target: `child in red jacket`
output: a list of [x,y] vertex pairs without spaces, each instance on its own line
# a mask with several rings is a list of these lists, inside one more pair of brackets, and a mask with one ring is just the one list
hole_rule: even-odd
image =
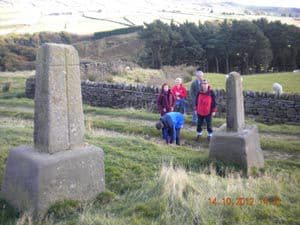
[[187,91],[185,87],[184,87],[182,83],[182,79],[180,78],[176,78],[175,83],[171,90],[173,94],[176,98],[176,101],[174,111],[181,112],[183,115],[186,111],[186,104],[185,100],[187,96]]
[[202,84],[202,91],[199,92],[196,99],[197,99],[196,103],[195,110],[198,116],[197,131],[197,140],[196,138],[197,142],[202,135],[202,129],[203,121],[205,120],[207,125],[208,139],[209,141],[211,137],[213,132],[212,127],[212,116],[215,116],[216,108],[215,94],[214,92],[209,85],[207,80],[203,80],[201,86]]

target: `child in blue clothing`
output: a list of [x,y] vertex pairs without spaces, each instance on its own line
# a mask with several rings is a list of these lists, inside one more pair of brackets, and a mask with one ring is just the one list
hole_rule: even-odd
[[174,142],[174,140],[176,141],[176,145],[180,145],[180,129],[183,127],[184,123],[184,117],[182,113],[176,112],[169,112],[162,116],[158,122],[156,123],[156,127],[158,130],[162,129],[162,134],[163,138],[166,142],[167,144],[171,143],[170,144]]

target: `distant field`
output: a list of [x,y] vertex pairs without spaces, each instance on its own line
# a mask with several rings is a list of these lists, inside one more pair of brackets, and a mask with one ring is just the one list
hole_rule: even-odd
[[[251,90],[268,92],[272,92],[272,87],[273,83],[277,82],[281,84],[283,87],[283,91],[287,93],[300,93],[300,73],[295,73],[290,72],[286,73],[279,73],[265,74],[253,75],[243,76],[244,91],[245,90]],[[220,74],[208,73],[204,75],[206,76],[206,77],[215,89],[225,88],[225,74]],[[186,84],[188,88],[190,86],[190,82]]]
[[[142,25],[145,23],[150,23],[157,18],[169,24],[172,20],[176,23],[183,23],[187,21],[198,23],[199,22],[228,19],[247,20],[255,20],[263,17],[270,21],[280,20],[283,23],[299,26],[299,20],[296,20],[292,17],[283,17],[267,15],[254,15],[248,15],[244,13],[244,7],[237,6],[232,8],[225,4],[219,4],[216,2],[211,5],[207,5],[205,1],[200,1],[196,4],[188,3],[184,1],[167,0],[163,1],[122,1],[116,0],[106,1],[89,1],[89,3],[68,0],[62,1],[40,1],[28,0],[22,5],[15,4],[13,7],[5,1],[0,1],[0,35],[11,33],[32,33],[46,31],[58,32],[63,31],[79,34],[91,34],[97,31],[105,31],[134,25]],[[230,14],[222,14],[226,12]]]
[[[283,91],[287,93],[300,93],[300,73],[287,72],[283,73],[262,74],[243,76],[244,90],[250,90],[268,92],[272,92],[272,85],[276,82],[280,83],[283,87]],[[179,71],[171,77],[165,74],[160,70],[140,69],[136,69],[133,71],[131,71],[126,74],[122,74],[113,78],[114,82],[120,82],[135,83],[139,82],[144,83],[150,85],[160,85],[166,82],[170,85],[174,85],[175,78],[181,76]],[[214,89],[225,89],[225,74],[205,73],[205,76],[209,81]],[[184,83],[188,90],[192,81]],[[189,75],[189,80],[194,79],[194,76]],[[183,78],[188,75],[181,75]]]

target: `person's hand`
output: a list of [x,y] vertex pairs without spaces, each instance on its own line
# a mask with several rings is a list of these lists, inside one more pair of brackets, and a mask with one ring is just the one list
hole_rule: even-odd
[[172,107],[169,109],[172,111],[174,111],[174,108]]
[[166,112],[166,108],[163,108],[163,112]]
[[215,116],[216,113],[214,112],[212,112],[212,116]]

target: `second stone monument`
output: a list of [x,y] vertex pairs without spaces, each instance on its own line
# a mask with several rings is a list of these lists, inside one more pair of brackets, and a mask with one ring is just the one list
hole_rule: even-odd
[[260,168],[264,166],[264,159],[260,144],[257,127],[254,125],[246,125],[244,118],[244,105],[242,85],[240,74],[236,72],[232,72],[227,79],[226,84],[226,125],[224,125],[215,133],[211,139],[209,156],[213,161],[217,161],[229,165],[238,166],[249,176],[254,168]]

